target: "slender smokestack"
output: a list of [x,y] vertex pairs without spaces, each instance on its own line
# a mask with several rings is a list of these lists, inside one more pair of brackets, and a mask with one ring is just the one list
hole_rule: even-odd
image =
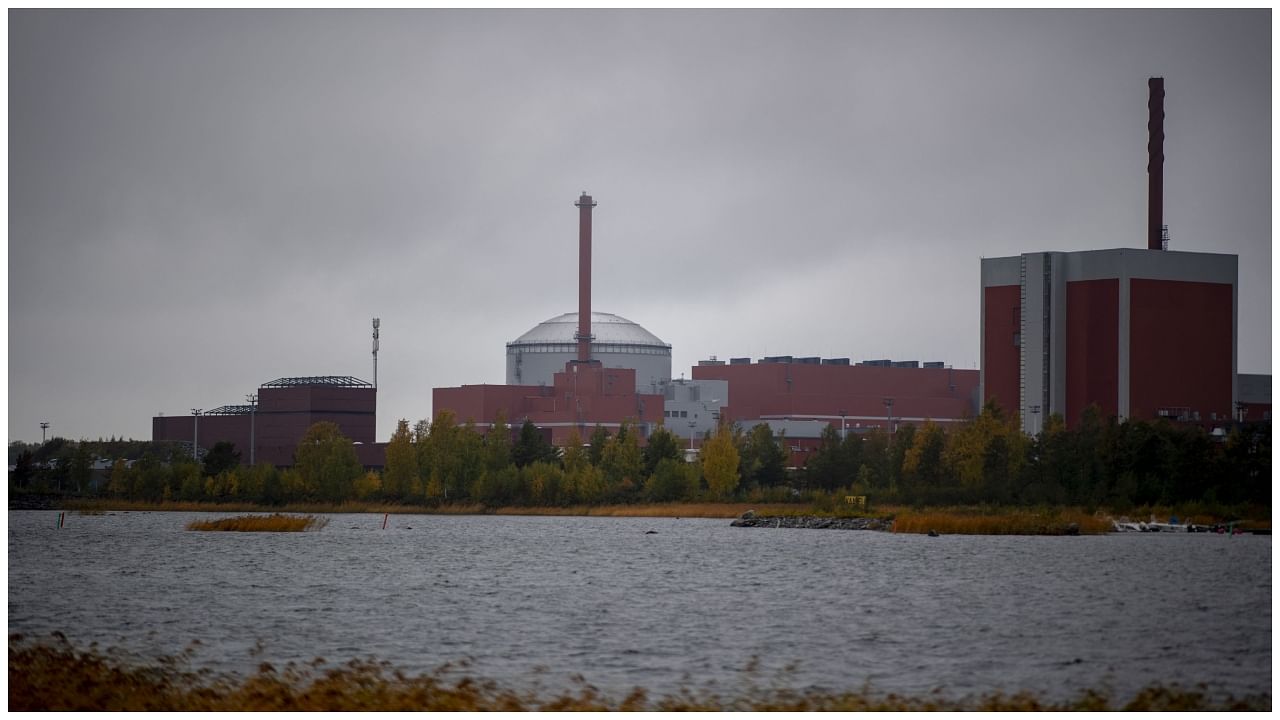
[[575,204],[579,209],[579,321],[576,336],[579,362],[589,362],[591,358],[590,347],[593,337],[591,333],[591,233],[592,209],[597,204],[584,192]]
[[1149,78],[1149,120],[1148,124],[1149,134],[1148,153],[1149,194],[1148,217],[1148,250],[1163,250],[1162,214],[1163,206],[1163,172],[1164,156],[1163,152],[1164,130],[1164,78]]

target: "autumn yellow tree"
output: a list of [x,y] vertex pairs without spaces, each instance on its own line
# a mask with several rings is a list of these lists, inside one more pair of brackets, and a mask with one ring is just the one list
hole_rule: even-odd
[[703,476],[711,493],[718,499],[725,499],[736,490],[740,481],[739,468],[739,453],[731,431],[724,424],[716,429],[714,434],[703,443],[700,453]]
[[370,471],[356,481],[354,491],[356,498],[360,500],[370,500],[380,492],[382,480],[374,471]]
[[944,456],[947,466],[973,500],[1003,502],[1010,500],[1026,453],[1026,439],[1013,421],[1005,418],[997,406],[989,402],[975,419],[953,433]]
[[401,419],[387,446],[382,481],[382,492],[387,499],[398,501],[408,499],[418,478],[418,465],[417,450],[414,446],[413,439],[407,420]]
[[590,503],[599,501],[604,493],[603,476],[599,469],[591,463],[588,450],[583,445],[578,432],[572,431],[566,442],[563,461],[564,473],[561,494],[561,504],[571,504],[577,502]]

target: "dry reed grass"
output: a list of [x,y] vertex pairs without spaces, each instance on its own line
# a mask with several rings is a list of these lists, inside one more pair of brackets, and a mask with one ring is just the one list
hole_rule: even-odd
[[926,534],[933,530],[940,534],[999,535],[1035,535],[1104,534],[1112,531],[1112,524],[1109,518],[1073,509],[1060,509],[1042,510],[1009,508],[994,510],[979,508],[937,508],[922,510],[900,510],[895,515],[893,532]]
[[189,711],[612,711],[625,710],[692,711],[1096,711],[1108,710],[1185,711],[1223,710],[1270,711],[1270,695],[1220,699],[1211,697],[1202,689],[1151,687],[1128,699],[1117,699],[1105,692],[1086,690],[1070,701],[1050,701],[1030,693],[992,694],[955,700],[936,693],[915,697],[876,693],[868,688],[850,692],[762,688],[749,676],[745,688],[730,695],[686,689],[655,699],[639,687],[621,699],[611,698],[583,682],[576,691],[518,692],[481,679],[447,679],[444,668],[434,673],[411,676],[376,661],[355,661],[329,669],[321,669],[323,660],[307,665],[288,664],[282,671],[265,662],[250,677],[222,676],[186,669],[184,658],[168,658],[144,668],[121,662],[93,648],[78,652],[57,632],[54,642],[32,643],[17,635],[9,636],[9,711]]
[[293,516],[276,513],[271,515],[251,515],[217,519],[192,521],[186,526],[186,530],[205,531],[268,532],[301,532],[310,529],[321,529],[328,523],[328,519],[311,516]]

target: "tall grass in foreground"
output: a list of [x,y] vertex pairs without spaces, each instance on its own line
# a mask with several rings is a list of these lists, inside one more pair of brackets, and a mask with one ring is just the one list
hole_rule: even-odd
[[899,533],[926,533],[933,531],[943,534],[1001,535],[1036,535],[1103,534],[1113,531],[1111,519],[1079,510],[1065,509],[1042,510],[1005,508],[994,512],[985,512],[980,508],[935,508],[918,511],[904,509],[895,515],[893,531]]
[[740,691],[683,690],[657,698],[638,688],[617,700],[582,682],[574,691],[516,691],[485,680],[447,676],[447,668],[410,677],[385,663],[359,660],[325,670],[320,660],[308,665],[288,664],[282,671],[265,662],[250,677],[222,676],[185,669],[184,658],[168,658],[144,667],[120,662],[93,648],[78,652],[57,632],[56,642],[32,643],[17,635],[10,636],[8,710],[13,711],[445,711],[596,711],[637,710],[680,711],[1161,711],[1270,711],[1270,694],[1242,698],[1213,698],[1202,688],[1152,686],[1129,698],[1114,698],[1108,691],[1084,690],[1068,701],[1048,700],[1031,693],[994,693],[951,700],[938,692],[917,697],[878,693],[868,688],[844,692],[809,689],[762,688],[748,673],[746,686]]
[[210,520],[199,520],[188,523],[186,530],[205,531],[270,532],[300,532],[310,529],[319,529],[328,524],[328,519],[311,516],[290,516],[276,513],[271,515],[252,515]]

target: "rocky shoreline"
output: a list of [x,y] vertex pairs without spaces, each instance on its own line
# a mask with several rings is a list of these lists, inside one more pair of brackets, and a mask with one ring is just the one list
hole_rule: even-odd
[[891,531],[893,526],[893,521],[876,518],[839,518],[808,516],[757,516],[749,511],[740,518],[731,522],[732,527],[788,528]]

